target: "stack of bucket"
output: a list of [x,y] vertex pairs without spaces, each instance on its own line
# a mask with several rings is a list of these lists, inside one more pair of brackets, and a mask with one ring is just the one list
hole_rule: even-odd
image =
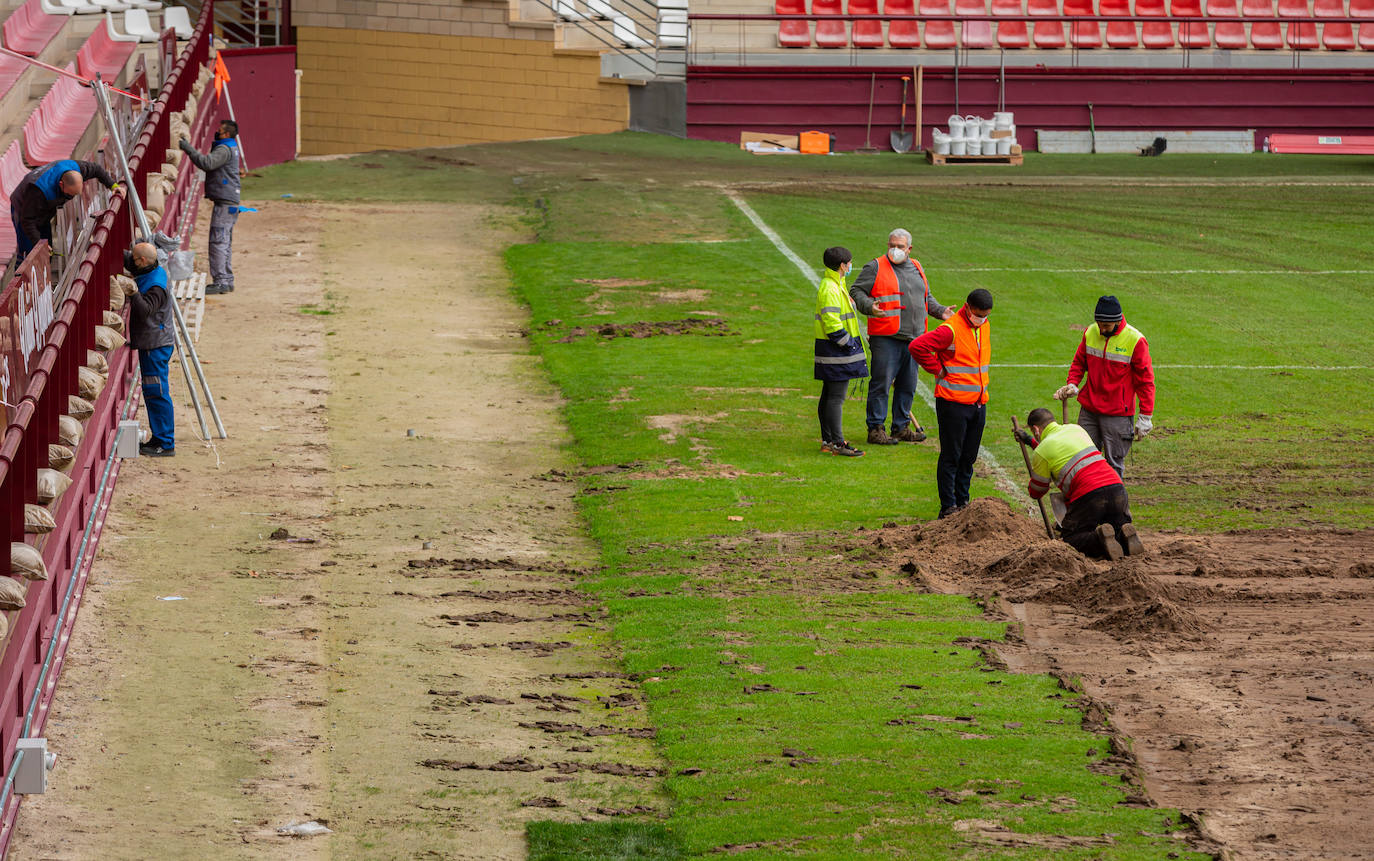
[[[948,119],[949,130],[947,134],[937,128],[932,131],[935,153],[941,155],[1010,155],[1012,147],[1016,142],[1013,112],[995,112],[990,120],[975,116],[950,115]],[[993,138],[994,131],[1011,133]]]

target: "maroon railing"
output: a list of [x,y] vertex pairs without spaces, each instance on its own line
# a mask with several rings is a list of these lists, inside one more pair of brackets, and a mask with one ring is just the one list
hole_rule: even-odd
[[[58,417],[68,411],[68,397],[78,391],[78,371],[95,345],[95,330],[109,306],[109,278],[122,270],[122,253],[133,239],[133,227],[122,196],[115,196],[100,218],[67,292],[45,329],[35,326],[44,288],[51,308],[47,245],[35,249],[0,295],[0,332],[5,351],[0,360],[7,423],[0,448],[0,576],[11,573],[10,542],[29,542],[41,551],[50,579],[29,582],[25,607],[13,614],[0,663],[0,793],[0,856],[7,852],[21,798],[12,791],[17,739],[41,736],[95,549],[118,466],[112,452],[121,416],[129,401],[137,361],[127,346],[109,352],[110,375],[84,428],[69,477],[74,481],[54,506],[55,530],[43,537],[24,534],[24,504],[37,502],[36,471],[49,465],[48,445],[58,441]],[[130,172],[139,190],[146,188],[147,175],[160,169],[169,140],[170,105],[183,105],[209,55],[213,10],[212,0],[203,6],[195,32],[168,76],[129,156]],[[37,334],[18,339],[21,330]]]

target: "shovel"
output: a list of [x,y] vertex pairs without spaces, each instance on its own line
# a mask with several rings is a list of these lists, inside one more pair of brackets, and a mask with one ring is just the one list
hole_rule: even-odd
[[913,145],[913,134],[905,131],[906,104],[907,87],[911,76],[902,76],[901,123],[901,130],[896,132],[890,132],[890,142],[892,150],[898,153],[908,153]]
[[[866,130],[866,137],[864,146],[855,150],[855,152],[869,154],[879,152],[878,148],[872,146],[871,141],[871,129],[873,108],[876,83],[876,73],[871,74],[870,95],[868,106],[868,118]],[[5,281],[6,284],[10,282]]]

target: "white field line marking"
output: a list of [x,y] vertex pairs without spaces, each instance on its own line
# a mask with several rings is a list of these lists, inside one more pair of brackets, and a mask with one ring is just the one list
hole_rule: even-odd
[[[819,275],[800,259],[742,198],[732,191],[726,189],[725,193],[735,206],[765,235],[781,254],[796,266],[809,281],[819,281]],[[1034,506],[1025,490],[1014,482],[992,453],[984,446],[980,445],[979,458],[986,462],[993,471],[995,483],[1029,510],[1033,510]],[[932,411],[936,408],[932,392],[918,377],[917,391]]]
[[[1209,364],[1169,364],[1155,363],[1152,368],[1171,370],[1189,369],[1224,370],[1291,370],[1336,371],[1374,370],[1374,366],[1368,365],[1336,366],[1292,365],[1231,365]],[[991,367],[1004,368],[1068,368],[1066,363],[994,363]]]
[[1287,270],[1207,269],[1131,269],[1109,268],[1044,268],[1022,267],[968,267],[942,270],[933,268],[932,271],[947,274],[956,274],[968,272],[1016,272],[1062,274],[1093,274],[1158,275],[1284,275],[1302,276],[1325,275],[1374,275],[1374,270],[1364,269],[1314,270],[1309,271]]

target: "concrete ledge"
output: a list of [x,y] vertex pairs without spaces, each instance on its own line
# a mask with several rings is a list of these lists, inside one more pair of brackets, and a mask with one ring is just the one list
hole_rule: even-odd
[[620,84],[628,86],[643,86],[648,82],[642,79],[602,76],[598,78],[599,83],[608,84]]

